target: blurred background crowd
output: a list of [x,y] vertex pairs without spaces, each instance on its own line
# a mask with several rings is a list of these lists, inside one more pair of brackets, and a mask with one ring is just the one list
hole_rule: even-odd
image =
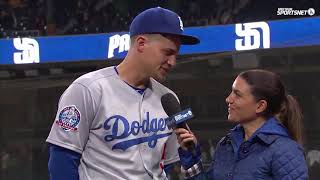
[[[35,36],[58,35],[78,34],[99,33],[122,31],[127,31],[132,18],[144,9],[150,7],[160,6],[168,8],[177,12],[182,17],[185,26],[201,26],[230,24],[242,22],[248,22],[289,18],[294,16],[277,16],[277,9],[289,7],[299,10],[304,10],[311,7],[315,8],[320,7],[320,1],[316,0],[304,0],[298,1],[283,0],[279,1],[275,0],[264,1],[244,0],[177,0],[173,1],[159,0],[139,0],[139,3],[127,0],[30,0],[0,0],[0,38],[7,38],[26,35]],[[306,16],[295,16],[295,18],[301,18]]]

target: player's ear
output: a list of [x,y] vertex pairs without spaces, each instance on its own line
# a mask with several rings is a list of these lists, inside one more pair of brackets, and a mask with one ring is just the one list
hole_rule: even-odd
[[147,38],[147,37],[142,35],[138,35],[135,39],[135,43],[137,47],[137,49],[139,52],[143,52],[146,46]]

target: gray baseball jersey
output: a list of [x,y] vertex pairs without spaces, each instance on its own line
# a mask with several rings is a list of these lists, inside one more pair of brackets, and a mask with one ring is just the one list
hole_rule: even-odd
[[177,152],[178,146],[175,134],[168,129],[164,120],[167,116],[162,107],[160,97],[169,92],[175,94],[170,90],[151,78],[149,86],[142,95],[120,79],[113,66],[109,67],[86,74],[74,81],[66,90],[61,97],[59,102],[57,114],[49,135],[46,141],[53,144],[75,151],[82,154],[79,167],[79,174],[80,180],[130,179],[144,180],[151,179],[166,179],[166,175],[161,166],[178,161],[179,157]]

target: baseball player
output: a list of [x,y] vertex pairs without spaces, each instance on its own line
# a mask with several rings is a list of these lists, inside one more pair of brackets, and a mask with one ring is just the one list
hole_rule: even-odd
[[175,134],[168,129],[164,120],[167,116],[161,105],[161,96],[167,93],[174,93],[158,82],[163,81],[167,73],[176,63],[176,58],[181,44],[194,44],[199,43],[199,39],[183,34],[183,25],[179,15],[169,10],[158,7],[148,9],[136,16],[130,26],[131,46],[124,60],[117,66],[104,68],[84,75],[75,80],[62,95],[59,101],[57,114],[48,137],[46,141],[49,143],[50,156],[48,164],[50,177],[51,180],[73,180],[78,179],[82,180],[131,179],[143,180],[154,179],[167,179],[164,167],[180,160],[177,151],[178,145]]

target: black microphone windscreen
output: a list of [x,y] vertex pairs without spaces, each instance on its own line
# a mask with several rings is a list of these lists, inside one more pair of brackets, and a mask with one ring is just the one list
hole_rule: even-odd
[[178,101],[174,95],[170,93],[168,93],[164,95],[161,98],[161,103],[164,110],[169,117],[181,111],[181,109],[180,105]]
[[[190,109],[188,109],[183,112],[181,112],[181,107],[178,101],[174,95],[170,93],[167,93],[161,97],[161,103],[163,107],[164,110],[169,117],[169,118],[166,119],[166,123],[169,129],[181,128],[188,129],[188,127],[185,121],[193,117],[193,115]],[[195,145],[193,141],[191,141],[187,143],[186,146],[191,151],[194,156],[196,156],[196,152]],[[183,121],[179,123],[178,121],[182,121],[181,120]],[[170,117],[174,115],[176,116],[172,117]],[[178,115],[175,114],[179,113],[178,114]]]

